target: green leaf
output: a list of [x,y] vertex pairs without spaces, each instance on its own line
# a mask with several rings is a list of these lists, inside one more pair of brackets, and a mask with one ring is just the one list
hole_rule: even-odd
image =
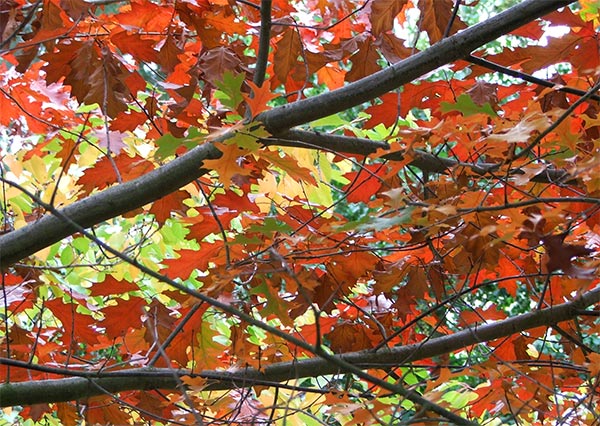
[[252,152],[257,151],[263,146],[257,140],[271,136],[264,128],[264,126],[260,123],[252,122],[245,126],[240,130],[235,132],[233,136],[225,140],[223,143],[228,145],[231,144],[235,144]]
[[241,73],[236,75],[230,71],[226,71],[223,75],[222,81],[217,81],[216,86],[220,89],[215,92],[214,97],[220,101],[225,106],[232,111],[235,111],[243,99],[241,92],[241,86],[245,78],[245,73]]
[[251,232],[257,232],[266,235],[270,237],[275,233],[281,233],[290,234],[293,230],[290,226],[283,222],[279,221],[272,217],[267,217],[261,225],[252,225],[247,229]]
[[158,159],[162,160],[166,158],[175,154],[177,148],[182,145],[183,141],[182,139],[174,137],[171,133],[166,133],[159,138],[156,143],[159,147],[155,154]]
[[482,114],[486,114],[492,117],[496,117],[497,115],[493,110],[489,103],[485,103],[484,105],[480,106],[474,103],[474,102],[470,96],[466,94],[462,94],[457,98],[457,102],[453,104],[448,102],[442,102],[440,104],[442,112],[447,113],[452,111],[456,111],[461,112],[464,116],[468,116],[481,113]]

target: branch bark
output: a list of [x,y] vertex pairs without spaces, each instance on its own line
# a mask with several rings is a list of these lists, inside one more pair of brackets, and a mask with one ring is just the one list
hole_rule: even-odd
[[[261,141],[266,146],[283,146],[316,149],[339,153],[357,154],[367,156],[375,153],[379,150],[389,150],[389,145],[385,142],[377,141],[369,139],[327,134],[298,130],[290,130],[277,137],[267,138]],[[463,163],[451,158],[443,158],[422,150],[417,149],[412,154],[413,160],[408,164],[430,173],[446,173],[454,167],[461,166],[468,168],[475,174],[484,175],[497,171],[502,165],[495,163]],[[575,178],[565,170],[559,169],[546,169],[529,179],[534,182],[545,183],[565,184],[574,182]],[[406,155],[406,151],[397,151],[384,154],[380,157],[392,161],[403,161]],[[519,168],[509,169],[508,176],[522,175],[526,172]]]
[[[363,370],[374,369],[384,369],[452,352],[476,344],[508,336],[541,326],[549,326],[572,319],[584,313],[584,309],[600,301],[600,287],[572,301],[541,310],[527,313],[496,322],[474,327],[453,334],[431,339],[422,343],[377,350],[348,353],[334,356],[342,363],[348,363]],[[175,378],[173,370],[141,368],[111,372],[95,372],[73,371],[72,375],[81,377],[0,384],[0,406],[28,405],[40,403],[62,402],[104,394],[102,390],[115,393],[128,390],[175,389],[179,383]],[[251,368],[226,371],[203,371],[195,376],[207,378],[207,390],[220,390],[261,385],[271,386],[290,380],[341,373],[345,372],[339,365],[323,358],[311,358],[297,361],[272,364],[259,371]],[[30,368],[56,374],[59,370],[48,367],[36,366],[20,361],[0,358],[0,364],[21,368]],[[175,372],[179,376],[193,376],[189,370],[179,370]]]

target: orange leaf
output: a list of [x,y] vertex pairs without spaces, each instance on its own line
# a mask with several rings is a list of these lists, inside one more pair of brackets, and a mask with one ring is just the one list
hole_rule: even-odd
[[172,279],[178,278],[187,279],[193,270],[197,269],[202,271],[208,269],[209,262],[214,261],[218,253],[223,247],[222,243],[207,244],[203,243],[199,251],[186,249],[178,251],[179,258],[173,259],[168,259],[161,262],[169,268],[165,270],[164,269],[163,274]]
[[260,153],[261,158],[265,158],[274,165],[278,167],[285,172],[296,181],[303,181],[316,186],[317,182],[309,169],[299,165],[296,159],[286,154],[282,158],[279,151],[267,151],[265,150]]
[[257,116],[260,113],[270,108],[267,105],[268,102],[278,96],[273,93],[270,89],[268,84],[264,84],[259,87],[251,81],[245,82],[249,85],[252,90],[252,95],[242,94],[243,97],[249,107],[253,117]]
[[246,151],[235,144],[231,144],[227,145],[223,144],[219,144],[218,147],[223,154],[220,159],[212,160],[203,160],[203,167],[214,170],[219,174],[220,181],[227,190],[231,186],[232,180],[236,175],[247,176],[251,175],[251,170],[247,169],[243,167],[243,158],[246,154]]

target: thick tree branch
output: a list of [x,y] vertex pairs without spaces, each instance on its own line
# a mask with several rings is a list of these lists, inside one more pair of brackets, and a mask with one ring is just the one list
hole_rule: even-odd
[[[544,1],[528,0],[482,23],[441,41],[430,48],[398,63],[391,67],[334,91],[267,111],[258,116],[258,120],[263,122],[270,133],[276,135],[284,132],[293,127],[346,109],[378,96],[409,82],[447,63],[466,56],[476,48],[520,26],[560,7],[570,4],[576,0],[550,0]],[[204,144],[167,164],[135,180],[108,189],[79,201],[61,210],[64,215],[86,228],[140,207],[156,200],[191,182],[206,172],[201,166],[203,160],[218,158],[221,154],[213,144]],[[70,235],[74,228],[56,217],[46,216],[38,221],[15,231],[0,236],[0,268],[6,267]]]
[[475,49],[541,16],[574,2],[576,0],[527,0],[485,21],[440,41],[431,47],[399,62],[390,67],[333,91],[276,108],[259,115],[257,119],[265,123],[266,129],[272,134],[276,135],[290,128],[327,116],[340,112],[384,94],[416,79],[446,64],[466,57]]
[[[531,312],[458,332],[453,334],[431,339],[422,343],[370,351],[354,352],[335,356],[339,361],[363,369],[385,369],[395,366],[452,352],[476,344],[508,336],[541,326],[551,326],[557,323],[570,320],[585,312],[585,308],[600,302],[600,287],[572,301],[542,310]],[[101,394],[98,386],[110,392],[151,389],[175,389],[178,383],[173,376],[173,369],[131,369],[112,372],[97,372],[71,371],[72,377],[63,379],[45,380],[0,385],[0,406],[26,405],[82,399]],[[272,364],[259,371],[251,368],[226,371],[204,371],[196,375],[208,379],[207,390],[220,390],[247,387],[258,385],[277,386],[278,383],[296,379],[342,373],[346,371],[339,364],[323,358],[312,358],[291,362]],[[24,362],[0,358],[0,364],[10,365],[14,368],[30,368],[56,374],[62,370],[41,366],[33,366]],[[180,376],[191,375],[188,370],[180,370],[176,372]]]
[[[154,201],[180,188],[183,183],[188,182],[204,174],[207,170],[200,168],[203,160],[220,158],[221,152],[212,144],[204,144],[185,155],[139,178],[107,189],[97,194],[87,197],[60,210],[62,214],[85,229],[110,218],[115,217]],[[0,268],[5,267],[38,251],[77,231],[72,225],[52,215],[46,215],[39,220],[24,227],[0,236]]]

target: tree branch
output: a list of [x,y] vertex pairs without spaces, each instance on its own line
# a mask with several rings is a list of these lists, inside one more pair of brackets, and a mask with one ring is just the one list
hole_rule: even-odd
[[[549,326],[572,319],[582,314],[587,307],[600,302],[600,287],[572,301],[544,309],[523,314],[500,321],[473,327],[453,334],[431,339],[422,343],[370,351],[353,352],[333,356],[341,363],[335,363],[323,358],[313,358],[269,365],[259,371],[251,368],[225,371],[203,371],[194,377],[204,377],[208,382],[206,390],[221,390],[248,387],[256,385],[276,386],[281,382],[296,379],[343,373],[347,372],[339,366],[346,363],[364,370],[373,369],[383,369],[452,352],[479,343],[501,338],[542,326]],[[175,389],[178,384],[171,369],[142,368],[110,372],[73,371],[68,374],[81,377],[5,384],[0,385],[0,406],[27,405],[39,403],[61,402],[85,398],[101,394],[98,386],[110,392],[152,389]],[[0,364],[21,368],[40,370],[55,374],[66,374],[64,370],[32,365],[22,361],[0,358]],[[193,376],[189,370],[177,370],[177,376]]]
[[253,77],[253,81],[258,87],[262,86],[265,79],[265,76],[267,65],[270,46],[271,22],[271,14],[272,0],[261,0],[260,12],[261,18],[261,22],[259,44],[259,49],[256,62],[255,72]]
[[[379,150],[389,150],[389,145],[385,142],[368,139],[291,129],[278,137],[267,138],[260,141],[266,146],[283,146],[323,150],[344,153],[363,155],[367,156],[375,153]],[[502,165],[495,163],[470,163],[460,162],[451,158],[443,158],[417,148],[413,154],[413,158],[409,164],[423,171],[434,173],[446,173],[454,167],[460,166],[468,168],[478,175],[485,175],[497,170]],[[529,179],[534,182],[562,184],[571,183],[576,179],[566,171],[561,169],[546,169]],[[381,155],[381,158],[391,161],[401,161],[405,159],[406,151],[396,151]],[[521,168],[513,168],[508,171],[509,176],[526,174]]]
[[[219,158],[222,154],[213,144],[204,144],[163,166],[134,180],[111,187],[97,194],[91,195],[60,210],[61,214],[67,217],[84,228],[88,228],[110,218],[115,217],[150,203],[178,189],[184,184],[204,174],[208,170],[200,168],[203,160]],[[46,215],[39,220],[24,227],[0,236],[0,268],[4,268],[74,233],[76,229],[70,224],[52,215]]]
[[384,94],[416,79],[446,64],[466,57],[475,49],[541,16],[574,2],[576,0],[549,0],[543,1],[527,0],[485,21],[440,41],[429,48],[405,59],[387,68],[336,90],[267,111],[258,116],[256,120],[264,122],[267,130],[272,134],[276,135],[290,128],[327,116],[340,112]]
[[[550,88],[556,88],[557,91],[581,96],[586,95],[586,91],[566,86],[561,86],[556,83],[536,77],[532,75],[511,69],[488,60],[474,55],[470,55],[465,59],[471,63],[489,69],[493,71],[511,76],[525,81],[531,83]],[[589,98],[600,102],[600,96],[596,95],[592,95]]]

